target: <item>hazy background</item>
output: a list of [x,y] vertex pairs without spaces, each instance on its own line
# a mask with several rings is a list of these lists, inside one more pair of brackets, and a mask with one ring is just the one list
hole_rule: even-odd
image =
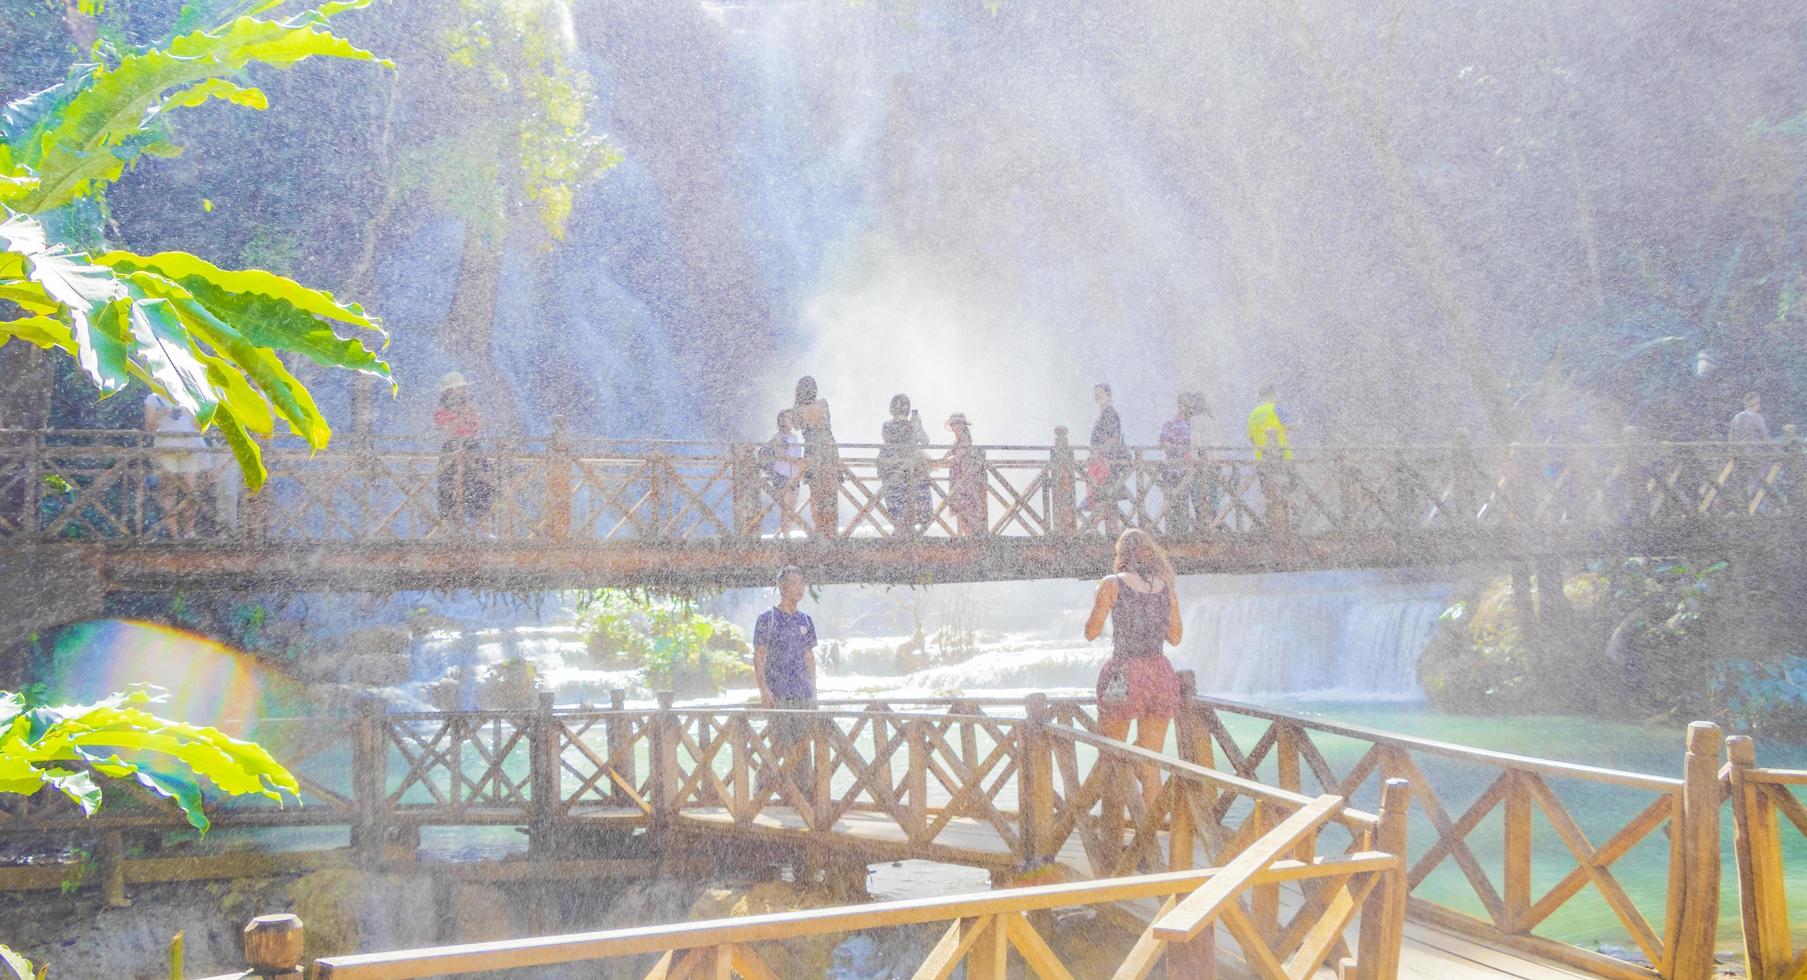
[[[980,441],[1047,441],[1055,424],[1089,427],[1093,381],[1115,384],[1131,441],[1151,442],[1178,389],[1198,387],[1220,413],[1204,425],[1213,441],[1235,441],[1259,383],[1273,380],[1305,441],[1424,440],[1463,432],[1507,438],[1523,426],[1508,408],[1557,364],[1608,418],[1670,436],[1720,435],[1745,385],[1764,387],[1772,429],[1802,407],[1801,313],[1807,22],[1800,5],[1553,0],[1508,4],[1294,0],[1132,2],[509,0],[587,84],[583,123],[621,153],[617,167],[581,178],[560,239],[505,200],[501,228],[482,249],[457,195],[408,171],[472,152],[457,141],[496,122],[433,46],[438,5],[392,0],[345,19],[354,36],[398,61],[394,77],[375,83],[364,68],[307,66],[275,87],[267,119],[230,106],[197,112],[183,160],[145,162],[181,175],[175,194],[115,194],[116,233],[288,270],[362,299],[389,319],[400,399],[380,404],[379,429],[424,433],[437,376],[455,368],[477,379],[497,432],[543,432],[555,411],[595,435],[763,438],[800,373],[817,375],[843,441],[874,440],[890,394],[910,392],[939,437],[946,412],[968,412]],[[11,26],[8,95],[45,82],[58,63],[57,28]],[[117,0],[112,17],[152,35],[175,0]],[[350,393],[340,379],[322,379],[322,402],[345,429]],[[1718,367],[1696,377],[1702,350]]]

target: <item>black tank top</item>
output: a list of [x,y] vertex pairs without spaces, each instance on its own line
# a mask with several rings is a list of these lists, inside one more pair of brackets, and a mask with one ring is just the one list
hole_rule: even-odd
[[1130,587],[1120,575],[1116,575],[1119,591],[1111,612],[1113,656],[1126,657],[1160,655],[1166,637],[1171,613],[1171,602],[1167,586],[1153,593],[1138,592]]

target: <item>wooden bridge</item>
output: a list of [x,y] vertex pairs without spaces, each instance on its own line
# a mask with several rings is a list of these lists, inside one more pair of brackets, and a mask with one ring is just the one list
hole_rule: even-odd
[[[984,527],[961,537],[944,469],[928,484],[932,513],[914,522],[888,508],[875,445],[841,446],[835,521],[819,527],[810,521],[809,487],[768,478],[751,444],[494,440],[461,455],[456,488],[481,496],[481,516],[463,521],[441,509],[442,453],[436,443],[395,439],[341,446],[319,456],[280,442],[268,448],[269,488],[259,497],[216,484],[186,495],[154,489],[171,452],[151,447],[143,433],[0,432],[0,558],[23,564],[33,555],[94,568],[109,588],[552,589],[616,585],[762,585],[784,564],[800,564],[819,582],[943,582],[1093,576],[1106,567],[1112,532],[1123,525],[1161,534],[1182,572],[1246,572],[1427,565],[1554,556],[1737,554],[1758,548],[1781,552],[1807,543],[1807,457],[1798,446],[1730,447],[1720,444],[1356,447],[1300,450],[1295,460],[1255,460],[1247,449],[1201,449],[1197,460],[1175,464],[1159,449],[1138,448],[1104,461],[1067,444],[1062,430],[1052,446],[987,446],[976,449]],[[213,452],[216,476],[231,465],[222,450]]]
[[[1006,957],[1019,955],[1039,977],[1068,976],[1045,934],[1045,910],[1089,905],[1133,924],[1117,976],[1210,976],[1215,968],[1270,978],[1495,975],[1540,980],[1578,976],[1703,979],[1712,973],[1721,897],[1721,813],[1729,798],[1736,832],[1739,901],[1754,977],[1799,977],[1807,957],[1793,948],[1779,836],[1785,822],[1807,831],[1807,812],[1789,788],[1807,775],[1756,769],[1749,740],[1733,739],[1726,767],[1716,726],[1692,725],[1677,776],[1615,771],[1404,737],[1194,695],[1189,688],[1170,756],[1100,738],[1088,699],[855,701],[799,712],[672,704],[553,710],[395,714],[373,704],[345,721],[304,723],[266,740],[303,780],[304,808],[222,800],[211,809],[218,826],[348,826],[353,845],[338,855],[363,867],[406,866],[423,825],[516,826],[529,833],[528,860],[489,866],[535,877],[671,870],[711,855],[758,853],[856,865],[911,857],[989,869],[1002,891],[750,918],[320,959],[315,977],[395,979],[622,957],[647,976],[771,976],[759,944],[792,937],[937,923],[947,931],[917,976],[1002,977]],[[114,805],[86,822],[55,800],[0,819],[0,834],[97,835],[101,889],[118,896],[133,882],[242,873],[242,857],[125,859],[119,834],[181,822],[167,807]],[[57,887],[57,868],[0,868],[0,888]],[[1152,768],[1160,789],[1150,806],[1133,788],[1137,769]],[[323,866],[318,855],[268,855],[268,865]],[[1583,949],[1568,918],[1587,922],[1580,935],[1619,943]],[[614,840],[607,861],[593,859],[596,839]],[[1556,853],[1573,865],[1565,874],[1549,867]]]

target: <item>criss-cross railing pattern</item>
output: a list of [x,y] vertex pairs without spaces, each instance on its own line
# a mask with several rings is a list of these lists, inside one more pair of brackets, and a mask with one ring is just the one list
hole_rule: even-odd
[[1742,921],[1747,975],[1752,980],[1793,980],[1807,975],[1807,947],[1796,949],[1799,917],[1790,914],[1783,834],[1792,826],[1794,834],[1807,836],[1807,809],[1799,795],[1799,787],[1807,787],[1807,771],[1758,768],[1754,743],[1747,736],[1728,738],[1727,788],[1732,802],[1735,851],[1740,883],[1739,903]]
[[[586,824],[639,834],[660,849],[678,837],[754,835],[809,848],[932,859],[1060,879],[1124,878],[1204,867],[1229,867],[1314,803],[1313,793],[1391,813],[1411,829],[1401,883],[1413,918],[1613,977],[1690,977],[1710,966],[1717,917],[1719,809],[1729,794],[1737,820],[1747,936],[1757,977],[1796,976],[1807,957],[1790,944],[1777,829],[1786,820],[1807,833],[1807,810],[1792,791],[1807,775],[1756,768],[1745,741],[1732,742],[1732,767],[1721,780],[1717,727],[1692,725],[1681,779],[1588,767],[1384,733],[1196,695],[1189,690],[1175,727],[1176,756],[1104,739],[1090,698],[847,700],[804,711],[676,704],[663,694],[655,707],[629,707],[618,693],[607,709],[554,710],[548,694],[531,710],[391,713],[369,698],[352,718],[264,722],[255,733],[301,777],[305,806],[281,808],[256,800],[212,800],[208,808],[216,826],[347,825],[371,861],[412,828],[433,824],[525,826],[535,851],[555,850],[564,830]],[[1336,876],[1293,894],[1257,881],[1233,896],[1241,912],[1216,900],[1150,943],[1210,921],[1236,937],[1244,916],[1259,930],[1275,964],[1338,953],[1337,939],[1315,926],[1363,903],[1363,879]],[[65,836],[182,825],[175,809],[124,789],[117,805],[89,822],[48,793],[0,808],[0,834]],[[1377,837],[1374,818],[1344,806],[1288,845],[1323,856],[1392,850]],[[1634,949],[1634,960],[1578,948],[1549,933],[1588,904],[1606,909]],[[1382,799],[1390,779],[1411,785],[1410,798]]]
[[[1403,778],[1413,786],[1412,848],[1407,875],[1411,912],[1421,919],[1489,938],[1509,938],[1582,967],[1615,975],[1689,975],[1677,961],[1682,934],[1702,928],[1702,912],[1687,913],[1688,891],[1709,884],[1716,895],[1719,792],[1711,777],[1718,753],[1718,729],[1703,725],[1691,731],[1689,764],[1699,785],[1690,796],[1688,780],[1559,763],[1311,720],[1217,699],[1196,698],[1190,724],[1206,736],[1195,755],[1220,754],[1223,766],[1249,780],[1303,792],[1314,782],[1321,791],[1352,800],[1373,799],[1384,779]],[[1603,957],[1538,935],[1537,930],[1586,891],[1603,903],[1631,939],[1645,967]],[[1644,863],[1663,853],[1669,884],[1663,903],[1652,909],[1635,901],[1619,880],[1618,866],[1635,852]],[[1552,834],[1574,867],[1539,895],[1532,884],[1534,824]]]
[[[252,498],[207,476],[201,490],[185,490],[165,469],[179,450],[155,448],[141,432],[0,432],[0,541],[400,543],[490,540],[505,543],[701,542],[957,538],[952,469],[934,468],[927,486],[903,487],[872,445],[842,445],[834,481],[781,476],[752,444],[572,441],[561,438],[496,440],[445,446],[430,440],[385,439],[345,444],[318,456],[278,441],[265,453],[271,476],[266,494]],[[1795,445],[1676,444],[1302,448],[1293,459],[1255,459],[1247,449],[1202,448],[1180,461],[1160,449],[1135,447],[1104,458],[1058,443],[1052,446],[974,447],[972,497],[981,502],[977,535],[1005,538],[1063,538],[1137,526],[1180,540],[1246,535],[1333,539],[1380,533],[1428,534],[1520,530],[1608,533],[1637,528],[1695,526],[1701,522],[1794,520],[1807,500],[1807,453]],[[835,523],[817,526],[808,495],[824,487],[836,494]],[[927,494],[928,514],[893,513],[893,504]],[[208,450],[211,474],[223,473],[229,454]]]
[[519,715],[495,712],[390,716],[384,725],[386,737],[403,764],[402,776],[386,795],[385,803],[396,812],[427,811],[438,817],[458,818],[469,812],[484,811],[498,818],[526,818],[530,805],[528,726]]

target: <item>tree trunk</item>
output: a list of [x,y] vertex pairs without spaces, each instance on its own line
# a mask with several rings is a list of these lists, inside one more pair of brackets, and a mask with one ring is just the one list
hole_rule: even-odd
[[1455,282],[1450,248],[1417,197],[1383,114],[1361,96],[1357,88],[1338,71],[1313,36],[1295,0],[1264,0],[1277,14],[1290,41],[1321,79],[1333,100],[1341,105],[1369,147],[1392,202],[1401,241],[1410,263],[1417,268],[1428,290],[1452,330],[1455,348],[1465,353],[1458,360],[1483,411],[1486,424],[1495,435],[1503,436],[1510,428],[1507,416],[1509,403],[1492,359],[1485,355],[1492,345]]
[[444,348],[470,383],[481,407],[488,417],[486,427],[488,434],[519,432],[520,426],[506,382],[494,364],[492,343],[498,291],[502,275],[503,251],[472,223],[467,223],[456,291],[449,310],[443,334]]

